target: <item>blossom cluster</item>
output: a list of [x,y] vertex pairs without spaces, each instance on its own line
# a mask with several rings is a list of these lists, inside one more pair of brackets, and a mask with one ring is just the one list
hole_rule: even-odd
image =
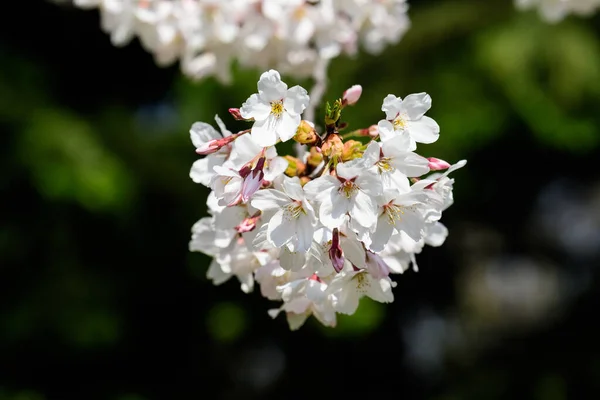
[[[320,134],[313,122],[301,119],[309,101],[307,91],[300,86],[288,87],[274,69],[260,75],[257,93],[250,96],[240,108],[233,108],[228,111],[237,120],[253,124],[247,129],[232,134],[218,117],[214,117],[221,132],[205,122],[195,122],[189,132],[197,153],[206,156],[194,162],[190,172],[191,180],[211,188],[207,203],[210,215],[199,220],[193,227],[189,248],[213,257],[207,275],[216,286],[236,276],[244,292],[251,292],[257,282],[263,297],[283,303],[268,313],[273,317],[284,311],[291,329],[298,329],[311,314],[325,326],[336,326],[336,313],[354,314],[363,295],[384,303],[392,302],[395,283],[389,276],[402,273],[412,266],[417,271],[415,255],[426,245],[441,246],[449,232],[440,220],[443,211],[453,203],[451,172],[465,165],[464,160],[452,165],[440,159],[423,157],[415,153],[417,143],[432,143],[439,138],[439,125],[425,114],[431,106],[431,97],[425,93],[411,94],[403,98],[389,94],[382,103],[383,118],[375,125],[342,133],[348,126],[341,119],[342,111],[356,103],[363,91],[359,85],[353,86],[332,104],[326,103],[324,126]],[[301,154],[279,156],[275,146],[290,139],[299,145]]]
[[157,63],[164,66],[179,60],[183,72],[190,77],[199,79],[213,74],[225,82],[230,81],[230,63],[235,60],[244,67],[275,68],[297,76],[307,76],[314,73],[320,61],[332,59],[341,54],[355,54],[360,44],[370,53],[380,52],[386,45],[398,42],[409,27],[406,0],[165,0],[72,0],[75,6],[83,8],[96,8],[100,9],[102,29],[110,34],[112,43],[117,46],[126,45],[133,37],[138,37],[143,47],[153,54]]
[[528,9],[537,8],[543,19],[549,22],[557,22],[563,19],[570,14],[574,14],[580,16],[588,16],[594,13],[600,6],[600,0],[515,0],[517,8],[525,10]]

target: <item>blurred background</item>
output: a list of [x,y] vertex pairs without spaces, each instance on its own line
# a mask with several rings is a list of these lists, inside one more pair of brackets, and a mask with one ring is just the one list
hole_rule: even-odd
[[535,13],[518,13],[509,0],[412,0],[410,14],[413,26],[402,41],[380,55],[336,59],[329,70],[330,84],[324,99],[333,100],[355,82],[365,87],[361,101],[343,116],[355,128],[378,122],[382,97],[426,91],[434,98],[430,115],[440,123],[442,135],[436,144],[419,146],[419,153],[455,162],[466,157],[470,163],[455,173],[455,203],[443,216],[451,234],[443,248],[428,248],[418,256],[420,271],[397,276],[396,302],[387,306],[363,300],[356,316],[340,319],[337,329],[327,329],[310,320],[300,331],[290,332],[283,316],[273,321],[266,312],[275,305],[256,293],[244,295],[235,279],[215,288],[205,277],[209,259],[187,249],[192,224],[206,214],[206,189],[188,179],[190,165],[197,158],[187,132],[194,121],[212,122],[217,112],[230,124],[227,108],[239,106],[254,91],[260,71],[235,71],[235,83],[227,88],[210,79],[195,84],[180,74],[177,66],[161,70],[137,42],[115,49],[100,28],[98,13],[36,1],[10,1],[0,30],[0,400],[45,400],[274,399],[337,398],[363,394],[438,400],[523,398],[545,400],[596,398],[600,397],[600,327],[598,323],[600,247],[600,18],[569,18],[556,26],[543,23]]

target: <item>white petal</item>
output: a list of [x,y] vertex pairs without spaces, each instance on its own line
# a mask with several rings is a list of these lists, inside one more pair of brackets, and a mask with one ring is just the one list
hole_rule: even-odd
[[396,224],[396,229],[403,232],[416,242],[420,241],[422,239],[424,227],[424,222],[419,211],[417,210],[405,210],[400,219]]
[[297,227],[295,246],[295,251],[305,253],[311,247],[313,234],[314,234],[314,229],[312,220],[310,216],[306,214],[301,214],[298,218],[296,223]]
[[411,147],[411,141],[409,135],[401,135],[395,135],[383,142],[381,146],[384,156],[389,157],[393,157],[404,154],[407,152],[414,151],[415,149]]
[[429,172],[429,161],[425,158],[416,154],[417,153],[409,152],[411,153],[406,153],[402,156],[398,156],[391,160],[391,165],[403,174],[408,177],[418,177],[423,175]]
[[296,115],[300,115],[305,109],[309,103],[309,96],[307,91],[302,87],[297,85],[287,90],[286,96],[284,102],[284,107],[288,113]]
[[367,296],[376,301],[383,303],[389,303],[393,302],[394,298],[392,290],[392,283],[389,278],[385,278],[377,280],[372,278],[371,277],[372,281],[367,290]]
[[300,201],[304,199],[304,192],[302,186],[298,177],[294,177],[290,178],[286,177],[283,182],[283,188],[286,194],[292,199]]
[[383,190],[383,186],[380,178],[378,174],[369,171],[365,171],[359,175],[355,182],[355,183],[360,189],[362,191],[369,196],[374,197],[382,194]]
[[214,285],[219,285],[229,280],[232,275],[229,273],[224,272],[221,266],[217,261],[213,259],[211,263],[207,272],[207,278],[212,281]]
[[208,157],[206,157],[195,161],[192,165],[189,176],[195,183],[199,183],[205,186],[209,186],[211,179],[215,174],[212,168],[209,168],[209,161]]
[[321,199],[328,195],[328,192],[340,186],[340,182],[335,178],[330,175],[326,175],[315,179],[305,184],[303,187],[305,194],[308,199]]
[[256,157],[263,148],[255,142],[251,135],[246,134],[239,137],[234,141],[232,145],[232,149],[228,161],[231,163],[232,167],[239,170],[246,164]]
[[270,115],[265,119],[261,120],[257,120],[253,125],[251,129],[251,134],[252,138],[259,146],[264,147],[272,146],[276,144],[277,140],[277,134],[276,134],[278,122],[276,118],[272,115]]
[[278,124],[277,125],[277,132],[282,142],[288,141],[290,139],[295,136],[297,130],[300,124],[301,119],[300,115],[296,115],[285,112],[281,116]]
[[439,222],[434,222],[436,223],[428,225],[426,233],[425,240],[426,244],[434,247],[438,247],[442,245],[445,241],[448,235],[448,230],[443,224]]
[[402,99],[395,96],[396,95],[389,94],[384,98],[381,110],[386,113],[386,119],[391,120],[395,118],[400,111],[400,108],[402,103]]
[[378,218],[376,227],[374,231],[371,236],[371,243],[369,247],[372,251],[376,253],[382,251],[385,247],[389,241],[391,237],[394,230],[394,225],[390,223],[387,215],[383,214]]
[[304,266],[306,262],[306,255],[303,253],[290,251],[287,246],[283,246],[279,254],[279,259],[281,267],[286,270],[297,271],[301,270]]
[[270,70],[263,73],[260,77],[258,83],[258,90],[261,97],[267,101],[273,101],[282,99],[286,96],[287,86],[281,79],[279,72],[275,70]]
[[410,119],[414,121],[420,119],[431,107],[431,97],[426,93],[417,93],[415,94],[411,94],[405,97],[402,103],[402,111],[406,112],[410,118]]
[[245,293],[249,293],[253,291],[254,285],[254,280],[253,275],[252,273],[249,273],[245,274],[237,275],[237,277],[241,284],[241,290]]
[[343,314],[351,315],[355,313],[359,305],[360,295],[354,287],[349,287],[344,289],[339,292],[338,301],[334,308],[340,313]]
[[391,122],[387,120],[380,120],[378,124],[378,131],[382,142],[384,142],[396,136],[397,135]]
[[440,130],[439,126],[432,118],[425,116],[417,121],[411,121],[407,130],[409,131],[410,135],[416,142],[421,143],[427,144],[435,142],[439,138],[439,134]]
[[374,226],[377,220],[377,205],[374,199],[361,191],[359,191],[352,200],[349,212],[351,217],[359,224],[368,228]]
[[271,105],[268,103],[261,100],[257,94],[252,94],[242,105],[240,109],[240,113],[243,118],[248,119],[253,118],[257,121],[263,120],[269,117],[271,113]]
[[197,122],[192,125],[190,132],[190,137],[193,144],[196,148],[199,148],[206,143],[212,140],[221,139],[222,137],[211,125],[203,122]]
[[364,170],[364,166],[359,164],[353,163],[341,163],[337,165],[336,170],[338,176],[347,180],[353,179],[360,175]]
[[322,202],[319,211],[319,218],[322,224],[329,229],[333,229],[340,226],[344,221],[350,204],[350,200],[334,191],[329,191],[330,197],[328,200]]
[[340,245],[343,251],[345,258],[349,261],[355,266],[359,268],[365,268],[366,264],[366,254],[364,249],[361,243],[355,238],[345,237],[340,238]]
[[298,314],[297,313],[287,312],[286,315],[288,325],[291,331],[293,331],[297,330],[303,326],[309,315],[307,312]]
[[292,239],[296,233],[296,224],[291,219],[286,218],[287,214],[285,210],[279,210],[270,220],[268,226],[267,235],[270,242],[276,247],[281,247]]
[[374,165],[380,159],[381,147],[380,143],[375,141],[371,141],[368,145],[361,159],[352,160],[355,161],[362,160],[365,166],[369,167]]
[[264,170],[264,179],[268,181],[273,181],[284,173],[290,163],[284,158],[278,156],[269,160],[267,166]]

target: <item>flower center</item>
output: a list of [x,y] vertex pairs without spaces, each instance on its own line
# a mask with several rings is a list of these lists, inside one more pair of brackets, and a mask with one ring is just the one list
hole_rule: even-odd
[[388,157],[382,157],[376,164],[378,168],[380,173],[393,171],[395,168],[390,164],[390,160],[392,160]]
[[306,214],[306,212],[303,208],[301,202],[293,202],[285,206],[284,210],[285,216],[287,220],[294,220],[299,218],[302,214]]
[[305,17],[307,13],[304,7],[302,6],[300,6],[295,9],[293,13],[293,17],[298,21]]
[[367,278],[363,272],[359,272],[361,273],[358,273],[351,279],[355,281],[356,286],[356,290],[360,293],[366,293],[368,289],[371,285],[371,283],[368,278]]
[[405,207],[394,204],[389,204],[384,206],[384,212],[386,215],[388,219],[388,223],[392,225],[396,225],[396,222],[401,221],[402,217],[404,213],[404,208]]
[[358,187],[352,181],[348,180],[341,185],[338,192],[347,198],[351,198],[355,193],[358,189]]
[[279,101],[274,101],[270,103],[271,105],[271,114],[275,115],[278,119],[284,111],[283,102],[282,100],[277,100]]
[[408,125],[408,121],[405,115],[399,114],[393,121],[392,123],[394,127],[394,130],[404,130],[406,129]]

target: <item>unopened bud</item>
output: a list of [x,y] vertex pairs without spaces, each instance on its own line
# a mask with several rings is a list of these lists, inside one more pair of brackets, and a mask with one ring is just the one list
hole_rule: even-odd
[[250,217],[245,218],[240,224],[234,227],[235,230],[239,233],[244,233],[249,232],[255,229],[258,221],[260,218],[260,212],[255,215]]
[[343,94],[343,105],[355,105],[360,98],[362,93],[362,86],[360,85],[353,85],[353,86],[346,90]]
[[429,164],[429,168],[431,171],[435,171],[444,170],[450,168],[451,165],[447,162],[443,160],[432,157],[430,157],[429,159],[428,157]]
[[364,152],[362,148],[364,146],[361,142],[353,140],[349,140],[344,143],[343,148],[342,157],[342,161],[348,161],[353,159],[360,158]]
[[344,147],[342,140],[338,134],[330,134],[326,139],[321,147],[323,155],[329,158],[338,157],[336,158],[341,159]]
[[310,150],[307,160],[307,163],[310,167],[315,168],[319,166],[323,160],[323,155],[321,151],[316,147],[311,147]]
[[321,140],[314,127],[311,123],[305,120],[302,120],[299,126],[293,139],[297,142],[302,144],[313,145],[318,144],[320,140]]
[[229,108],[229,112],[233,117],[236,120],[250,121],[254,119],[246,119],[242,117],[241,113],[239,108]]
[[[248,201],[252,196],[255,193],[260,189],[263,182],[264,174],[264,165],[266,160],[265,157],[260,157],[258,161],[254,169],[253,169],[244,177],[244,181],[242,182],[241,199],[244,203]],[[243,176],[241,172],[240,170],[240,175]]]
[[375,138],[380,135],[379,134],[378,126],[376,125],[371,125],[367,130],[368,136],[370,136],[371,138]]
[[332,263],[334,270],[339,273],[343,269],[344,265],[344,261],[343,252],[340,243],[339,233],[337,228],[334,228],[332,236],[332,242],[331,247],[329,251],[329,257]]
[[285,172],[285,175],[292,177],[301,175],[304,173],[306,169],[306,165],[301,161],[297,158],[293,157],[289,155],[284,156],[284,157],[288,162],[288,167]]
[[215,153],[223,147],[229,144],[235,140],[239,135],[231,135],[218,139],[214,139],[204,143],[196,148],[196,153],[200,155],[207,155]]
[[326,103],[325,112],[325,122],[326,126],[334,126],[338,121],[341,115],[341,111],[343,107],[342,104],[343,104],[341,99],[337,99],[332,105],[328,102]]

